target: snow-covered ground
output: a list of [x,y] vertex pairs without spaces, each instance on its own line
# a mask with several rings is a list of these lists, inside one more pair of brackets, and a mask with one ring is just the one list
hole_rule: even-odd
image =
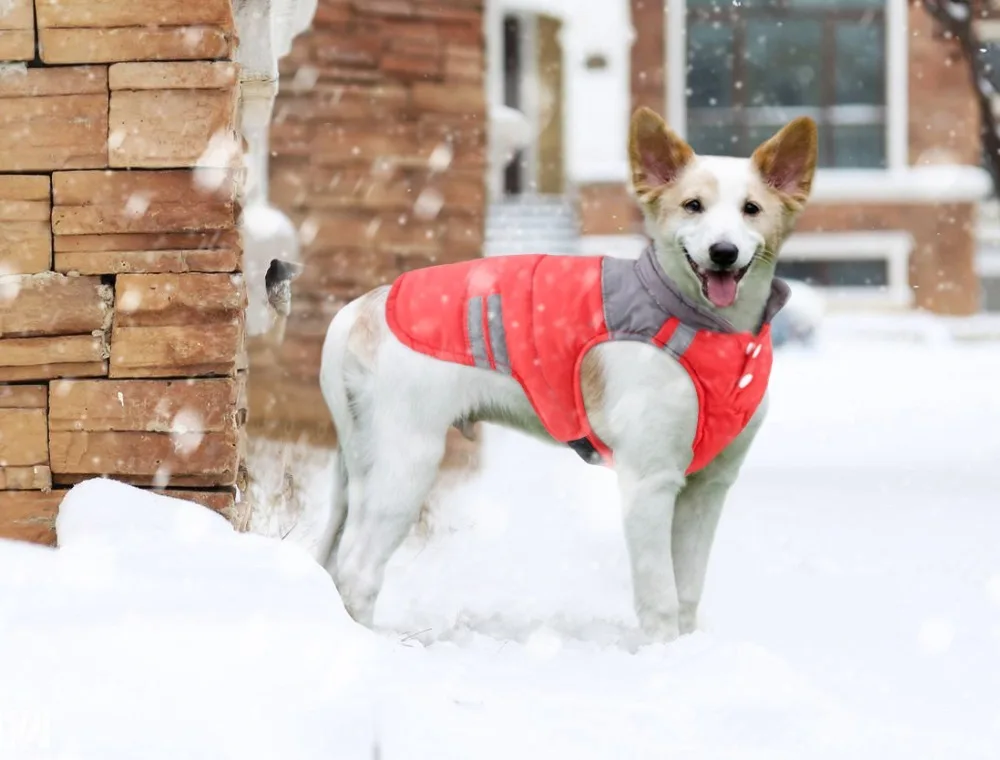
[[[370,760],[375,737],[383,760],[553,758],[710,760],[729,759],[996,760],[1000,745],[1000,343],[951,343],[932,330],[931,339],[865,338],[856,321],[841,331],[833,319],[816,347],[781,350],[772,381],[772,412],[724,514],[710,569],[700,632],[667,646],[637,646],[614,476],[581,463],[574,454],[489,428],[481,472],[434,504],[429,537],[414,536],[393,560],[377,614],[380,634],[365,632],[347,619],[328,577],[291,543],[310,546],[319,523],[314,509],[283,542],[234,534],[213,514],[121,487],[93,481],[74,490],[61,514],[59,551],[0,542],[0,751],[3,759],[264,758]],[[306,489],[318,503],[329,493],[328,467]]]

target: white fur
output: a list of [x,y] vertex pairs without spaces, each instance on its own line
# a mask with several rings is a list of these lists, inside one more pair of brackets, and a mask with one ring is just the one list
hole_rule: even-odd
[[747,160],[728,157],[704,156],[696,160],[696,169],[709,171],[718,181],[719,196],[706,205],[705,213],[680,219],[675,235],[678,241],[683,244],[691,258],[701,267],[707,269],[712,267],[708,249],[715,243],[728,242],[737,246],[739,254],[733,269],[742,269],[750,264],[753,257],[764,245],[764,236],[747,224],[741,208],[750,193],[751,176]]
[[[327,563],[351,616],[370,627],[387,562],[415,522],[442,460],[448,427],[469,417],[493,421],[546,437],[518,382],[502,374],[446,362],[412,351],[397,340],[387,326],[384,311],[387,289],[383,287],[362,296],[335,316],[322,351],[321,385],[338,431],[343,476],[334,500],[335,531]],[[593,349],[604,378],[603,406],[587,408],[595,433],[614,450],[623,506],[624,530],[631,558],[635,610],[641,627],[653,639],[666,641],[695,629],[710,548],[723,503],[765,413],[766,400],[742,435],[704,469],[686,478],[698,414],[698,401],[691,379],[680,364],[663,351],[639,342],[605,342]],[[748,160],[697,158],[716,177],[722,192],[707,212],[670,230],[650,224],[662,265],[692,298],[702,298],[700,287],[678,244],[700,257],[711,243],[723,238],[737,245],[745,267],[763,241],[740,214],[753,168]],[[722,312],[741,330],[756,329],[769,291],[774,263],[754,259],[735,304]],[[348,345],[353,331],[362,320],[365,351],[352,351]]]

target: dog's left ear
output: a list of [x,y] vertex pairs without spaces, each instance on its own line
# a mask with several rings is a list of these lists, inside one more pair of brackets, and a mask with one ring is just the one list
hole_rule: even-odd
[[799,205],[803,205],[809,196],[817,162],[818,139],[816,123],[810,118],[802,116],[792,121],[754,151],[751,159],[754,166],[767,184]]
[[649,108],[641,107],[635,113],[631,121],[629,151],[633,188],[640,198],[653,191],[674,181],[681,171],[694,158],[694,152],[688,144],[668,127],[662,118]]

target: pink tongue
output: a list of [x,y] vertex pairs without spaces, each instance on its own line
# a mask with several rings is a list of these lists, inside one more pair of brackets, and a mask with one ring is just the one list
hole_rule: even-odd
[[717,307],[727,307],[732,305],[736,299],[738,282],[734,274],[730,272],[707,271],[705,277],[706,289],[709,300]]

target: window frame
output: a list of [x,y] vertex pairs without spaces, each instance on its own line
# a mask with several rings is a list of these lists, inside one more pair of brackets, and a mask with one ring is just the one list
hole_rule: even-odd
[[[884,124],[885,132],[885,168],[824,167],[817,170],[819,174],[882,174],[906,169],[909,165],[908,120],[908,52],[909,32],[907,0],[885,0],[882,10],[886,32],[885,63],[886,67]],[[683,137],[687,132],[687,50],[688,0],[667,0],[667,12],[664,17],[667,54],[665,83],[666,91],[667,117],[674,131]],[[849,17],[857,17],[858,13],[871,12],[872,8],[845,9]],[[793,7],[788,9],[790,16],[800,10]],[[802,8],[802,16],[808,17],[809,9]],[[712,15],[713,10],[705,9],[706,14]],[[726,15],[728,10],[721,10],[719,14]]]

